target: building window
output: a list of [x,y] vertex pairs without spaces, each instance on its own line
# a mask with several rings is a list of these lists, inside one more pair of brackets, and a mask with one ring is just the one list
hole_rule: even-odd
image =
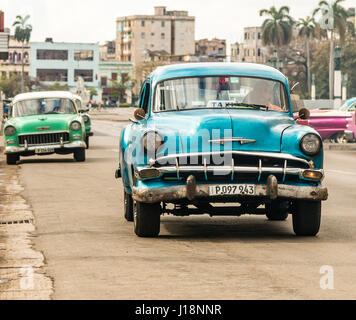
[[76,50],[74,53],[74,60],[77,61],[93,61],[94,57],[94,51],[92,50]]
[[68,80],[68,70],[64,69],[37,69],[37,77],[39,81],[59,82],[67,82]]
[[218,50],[219,54],[223,54],[224,52],[223,48],[219,48]]
[[112,73],[111,78],[113,79],[111,80],[117,81],[118,75],[117,73]]
[[93,70],[74,70],[74,75],[75,81],[78,81],[78,77],[82,77],[84,80],[84,82],[93,82]]
[[145,33],[141,33],[141,39],[145,39]]
[[244,39],[247,40],[247,33],[245,33]]
[[68,50],[50,50],[41,49],[37,50],[37,60],[68,60]]
[[161,27],[165,27],[165,21],[162,21],[161,23]]
[[161,39],[165,39],[165,33],[161,33]]
[[145,27],[145,21],[143,19],[141,22],[141,26],[144,27]]
[[258,57],[262,56],[261,55],[261,49],[258,49]]
[[261,38],[261,33],[259,31],[258,36],[259,41]]
[[154,36],[156,34],[152,33],[151,32],[151,36]]
[[107,77],[101,77],[101,86],[104,86],[102,87],[107,86]]

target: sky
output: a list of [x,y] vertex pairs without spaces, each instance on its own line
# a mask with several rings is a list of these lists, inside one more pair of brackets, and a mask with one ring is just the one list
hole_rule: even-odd
[[[261,25],[263,20],[259,15],[259,9],[270,8],[273,4],[277,7],[284,5],[289,6],[291,10],[290,14],[296,19],[308,16],[317,6],[320,0],[124,0],[4,0],[0,0],[0,10],[5,11],[5,26],[10,27],[18,14],[23,15],[29,14],[31,16],[30,23],[33,27],[33,31],[31,41],[43,41],[49,36],[56,42],[98,42],[103,43],[107,40],[115,40],[116,18],[120,16],[139,14],[153,14],[153,6],[167,6],[167,10],[188,10],[189,14],[196,17],[196,39],[215,37],[225,39],[230,43],[241,41],[244,27]],[[356,0],[347,0],[343,2],[345,7],[356,7]]]

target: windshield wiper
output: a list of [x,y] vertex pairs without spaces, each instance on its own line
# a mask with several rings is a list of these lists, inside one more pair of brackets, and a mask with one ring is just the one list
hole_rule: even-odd
[[252,108],[256,110],[261,110],[268,111],[269,109],[269,107],[265,105],[256,104],[238,103],[228,103],[227,102],[226,107],[243,107]]

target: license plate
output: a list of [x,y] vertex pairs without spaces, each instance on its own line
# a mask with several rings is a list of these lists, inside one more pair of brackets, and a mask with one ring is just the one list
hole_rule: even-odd
[[209,192],[211,197],[212,196],[217,196],[236,195],[243,195],[252,196],[256,195],[256,186],[252,185],[247,185],[243,184],[245,185],[217,185],[211,186]]
[[39,148],[36,148],[35,151],[36,154],[41,154],[54,153],[55,149],[50,147],[43,147]]

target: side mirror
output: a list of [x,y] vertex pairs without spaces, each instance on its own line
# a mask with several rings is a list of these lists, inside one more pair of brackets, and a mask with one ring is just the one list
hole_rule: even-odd
[[299,119],[306,120],[308,120],[309,119],[311,114],[310,115],[310,111],[306,108],[302,108],[299,112]]
[[135,110],[134,114],[134,118],[139,121],[143,120],[144,118],[145,120],[146,112],[143,110],[145,109],[139,108]]
[[89,109],[81,109],[77,112],[81,113],[85,113],[89,112]]

